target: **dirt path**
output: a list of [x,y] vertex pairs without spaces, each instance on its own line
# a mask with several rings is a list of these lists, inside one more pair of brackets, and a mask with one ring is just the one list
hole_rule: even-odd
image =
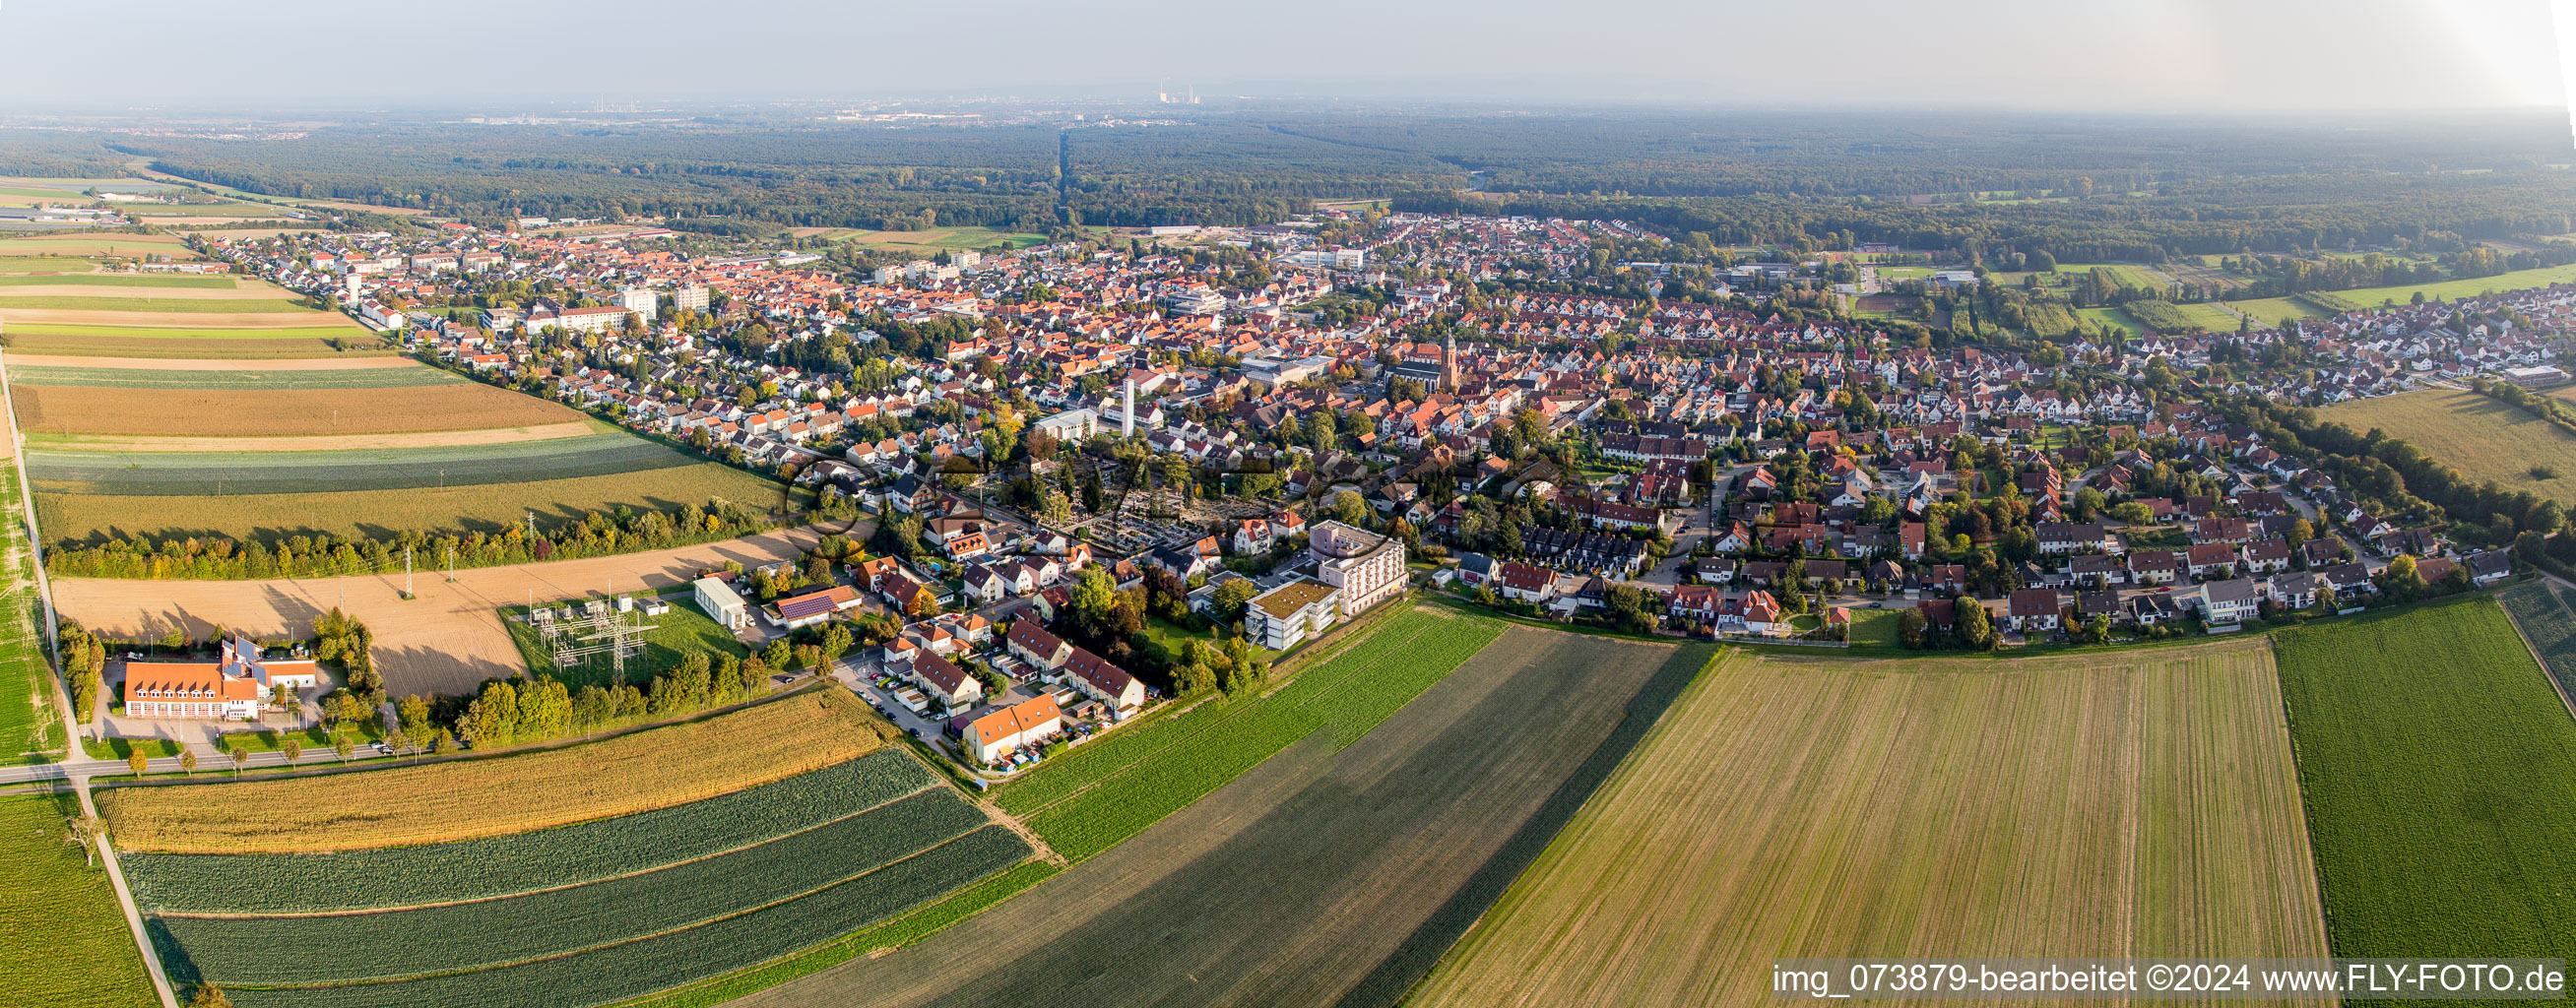
[[501,444],[579,437],[596,433],[589,421],[575,421],[515,428],[451,431],[421,431],[376,434],[249,437],[170,437],[83,435],[72,441],[43,446],[68,449],[146,452],[271,452],[425,448]]
[[271,371],[343,370],[426,366],[415,359],[397,356],[314,358],[308,359],[241,359],[237,360],[146,358],[13,354],[9,357],[12,367],[100,368],[130,370],[232,370],[266,372]]
[[496,611],[502,606],[676,586],[696,571],[735,559],[747,567],[796,556],[821,535],[817,528],[807,527],[688,547],[611,557],[456,571],[454,583],[444,581],[435,557],[421,557],[411,582],[418,598],[402,600],[403,573],[334,578],[257,581],[150,581],[61,578],[52,583],[63,613],[114,637],[140,637],[162,632],[175,621],[193,637],[204,640],[217,626],[259,634],[309,634],[314,618],[336,606],[365,623],[375,634],[375,658],[393,694],[466,691],[485,679],[524,671],[525,664]]

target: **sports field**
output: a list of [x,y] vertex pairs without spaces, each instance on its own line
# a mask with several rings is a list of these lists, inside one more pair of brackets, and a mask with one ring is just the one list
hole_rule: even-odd
[[[2522,490],[2576,504],[2576,435],[2509,405],[2474,392],[2449,389],[2427,389],[2397,395],[2338,403],[2320,410],[2320,415],[2363,433],[2377,427],[2478,481],[2492,480],[2507,490]],[[2552,467],[2559,476],[2542,480],[2531,473],[2535,466]]]
[[2283,687],[2336,956],[2513,957],[2576,958],[2576,891],[2562,883],[2576,876],[2576,724],[2495,601],[2479,594],[2276,633]]
[[1419,1005],[1682,1006],[1762,1003],[1774,957],[1975,956],[2325,956],[2326,949],[2290,748],[2268,644],[2244,641],[2108,657],[1860,662],[1837,658],[1730,656],[1702,674],[1638,750],[1407,1001]]
[[225,780],[206,774],[202,783],[110,788],[96,798],[122,849],[168,853],[281,854],[370,849],[498,836],[682,804],[777,780],[867,754],[881,746],[893,730],[845,690],[828,686],[711,717],[535,752],[302,778]]
[[[1363,669],[1384,687],[1355,683],[1325,694],[1294,684],[1254,703],[1278,714],[1222,713],[1197,747],[1177,736],[1157,746],[1169,759],[1131,764],[1140,780],[1161,777],[1182,794],[1197,791],[1197,763],[1223,752],[1219,741],[1256,717],[1306,718],[1307,732],[1230,782],[1029,892],[911,947],[842,964],[743,1000],[740,1005],[1246,1005],[1393,1005],[1614,768],[1712,652],[1708,647],[1637,643],[1501,625],[1470,614],[1427,611],[1398,616],[1336,658],[1301,675]],[[1386,647],[1424,656],[1434,672],[1376,661]],[[1444,668],[1479,637],[1492,642],[1450,671]],[[1156,792],[1126,788],[1139,801]]]

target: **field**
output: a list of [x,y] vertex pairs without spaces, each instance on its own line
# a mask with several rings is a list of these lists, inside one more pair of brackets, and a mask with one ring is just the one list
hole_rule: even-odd
[[[629,658],[628,680],[641,683],[660,670],[674,668],[691,654],[748,656],[750,650],[720,624],[700,610],[687,592],[667,597],[671,609],[662,615],[642,618],[656,628],[643,637],[644,653],[638,658]],[[513,606],[501,609],[501,617],[532,674],[542,672],[553,676],[573,687],[593,683],[607,685],[615,676],[606,656],[595,656],[573,669],[560,669],[545,651],[537,631],[519,618],[527,607]]]
[[335,359],[271,366],[209,367],[194,361],[137,362],[111,366],[52,363],[38,364],[31,361],[71,361],[77,358],[20,357],[9,373],[14,385],[41,386],[227,391],[297,389],[371,389],[474,384],[439,369],[420,365],[405,358],[367,359]]
[[[244,438],[475,431],[585,424],[581,413],[550,401],[476,383],[411,382],[384,387],[332,386],[295,379],[267,389],[240,387],[193,389],[137,387],[70,387],[36,384],[48,379],[12,372],[19,423],[33,440],[40,434],[76,443],[85,435]],[[215,385],[240,372],[179,372]],[[313,371],[296,373],[332,378],[374,375],[368,371]],[[428,368],[382,369],[403,378]]]
[[670,510],[719,498],[756,508],[782,508],[787,502],[783,485],[720,463],[706,462],[687,466],[587,477],[424,489],[269,494],[223,493],[198,496],[38,493],[40,525],[57,544],[82,545],[114,536],[194,534],[247,538],[256,535],[330,534],[351,537],[385,531],[501,531],[535,513],[541,532],[580,520],[590,511],[609,512],[622,505]]
[[332,854],[136,855],[129,858],[154,942],[178,982],[217,981],[245,1005],[591,1005],[629,998],[762,962],[919,910],[1022,862],[1035,852],[1020,836],[996,825],[905,750],[889,749],[753,787],[635,814],[460,842]]
[[2497,605],[2482,595],[2359,616],[2352,621],[2287,630],[2273,636],[2336,956],[2576,957],[2576,893],[2562,883],[2576,874],[2576,725]]
[[[2428,389],[2398,395],[2343,402],[2321,410],[2319,415],[2365,433],[2375,427],[2406,441],[2476,481],[2492,480],[2507,490],[2522,490],[2576,504],[2576,435],[2506,404],[2471,391]],[[2530,470],[2537,465],[2553,467],[2561,476],[2547,480],[2535,479]]]
[[393,893],[402,905],[426,905],[495,898],[605,879],[746,847],[809,829],[931,787],[938,781],[918,759],[899,749],[883,749],[856,759],[706,800],[557,828],[451,843],[308,855],[178,854],[128,853],[121,859],[139,907],[161,914],[293,914],[384,908]]
[[[1328,696],[1298,697],[1295,684],[1258,703],[1312,708],[1313,731],[1212,793],[1030,891],[908,948],[848,961],[745,999],[740,1005],[949,1005],[1040,1004],[1069,1008],[1118,1005],[1393,1005],[1646,733],[1656,716],[1713,654],[1708,647],[1635,643],[1535,629],[1511,628],[1467,614],[1408,613],[1374,629],[1376,636],[1303,675],[1321,674],[1338,661],[1366,662],[1376,638],[1443,643],[1434,663],[1447,665],[1456,638],[1426,636],[1417,620],[1468,622],[1493,643],[1444,677],[1389,668],[1407,682],[1389,691],[1419,697],[1383,714],[1372,696],[1346,720]],[[1171,747],[1172,759],[1134,772],[1172,777],[1178,790],[1196,790],[1188,749]]]
[[79,810],[70,796],[0,797],[0,882],[11,896],[0,904],[0,956],[10,967],[0,973],[0,1003],[61,1008],[149,1008],[159,1003],[104,870],[86,865],[82,851],[63,842],[66,818]]
[[96,799],[125,849],[174,853],[306,853],[456,841],[514,833],[698,801],[860,756],[876,749],[889,729],[845,691],[827,687],[713,717],[525,754],[300,778],[108,789]]
[[29,473],[39,494],[187,496],[206,494],[322,494],[340,491],[414,489],[501,484],[638,473],[702,464],[698,460],[656,443],[619,432],[529,442],[391,450],[196,453],[89,452],[53,449],[27,452]]
[[939,228],[914,231],[882,231],[833,229],[824,233],[832,240],[853,242],[864,247],[897,252],[916,252],[925,257],[944,251],[986,249],[998,244],[1006,244],[1015,249],[1044,244],[1045,235],[1013,232],[981,227]]
[[1867,662],[1797,656],[1729,657],[1702,674],[1643,745],[1413,995],[1410,1005],[1677,1005],[1758,1003],[1774,956],[2324,956],[2326,948],[2269,648],[2257,640],[2105,658]]
[[1346,745],[1492,642],[1501,631],[1501,624],[1425,611],[1400,613],[1273,694],[1256,700],[1218,701],[1186,715],[1161,719],[1076,749],[997,793],[998,804],[1023,817],[1058,850],[1076,859],[1104,850],[1213,790],[1296,741],[1327,729],[1339,745]]
[[274,313],[301,313],[305,310],[300,301],[274,298],[255,299],[167,297],[147,299],[140,297],[103,297],[50,294],[0,295],[0,312],[16,313],[39,309],[54,311],[182,313],[192,314],[239,315]]
[[0,286],[93,286],[147,288],[179,288],[233,290],[238,286],[232,278],[225,276],[162,274],[75,274],[71,275],[16,275],[0,276]]
[[33,235],[0,237],[0,255],[15,256],[137,257],[144,255],[164,255],[181,260],[195,260],[200,258],[186,247],[181,236],[174,234],[152,234],[76,232],[56,235]]
[[2324,313],[2302,300],[2284,297],[2229,302],[2228,306],[2255,319],[2258,325],[2278,326],[2286,322],[2309,318],[2323,317]]
[[2429,299],[2452,299],[2477,296],[2488,291],[2509,291],[2576,282],[2576,264],[2510,272],[2487,277],[2444,281],[2426,284],[2356,289],[2332,293],[2369,307],[2376,307],[2386,302],[2408,304],[2414,293],[2420,291]]
[[2145,327],[2125,313],[2121,308],[2082,308],[2076,310],[2076,316],[2096,323],[2105,324],[2134,336],[2144,334]]
[[2517,628],[2543,660],[2545,668],[2563,693],[2576,696],[2576,619],[2564,605],[2576,592],[2564,588],[2554,593],[2547,582],[2539,582],[2518,587],[2501,594],[2500,598]]
[[343,354],[371,355],[391,360],[395,351],[380,338],[357,328],[305,326],[216,330],[149,327],[19,323],[8,326],[5,345],[12,351],[26,354],[155,359],[260,360],[325,358]]

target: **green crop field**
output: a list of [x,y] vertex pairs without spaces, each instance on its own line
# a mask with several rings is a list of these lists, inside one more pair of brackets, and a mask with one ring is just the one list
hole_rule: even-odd
[[2500,599],[2527,641],[2541,656],[2547,671],[2563,692],[2576,696],[2576,617],[2571,615],[2565,604],[2576,599],[2576,591],[2553,593],[2546,583],[2532,583],[2502,593]]
[[2489,291],[2503,292],[2576,282],[2576,264],[2510,272],[2487,277],[2452,280],[2423,284],[2355,289],[2333,292],[2336,296],[2348,299],[2365,307],[2377,307],[2385,303],[2408,304],[2415,293],[2421,292],[2429,299],[2453,299],[2476,296]]
[[305,359],[349,354],[365,356],[393,356],[397,351],[363,330],[338,330],[332,338],[272,338],[270,331],[242,330],[229,336],[205,338],[190,334],[177,338],[142,338],[31,334],[20,334],[12,325],[4,343],[10,349],[30,354],[171,359]]
[[0,255],[25,256],[77,256],[136,257],[148,254],[168,255],[191,260],[200,258],[185,247],[180,236],[173,234],[149,235],[121,233],[111,234],[79,233],[56,235],[13,237],[0,237]]
[[2090,321],[2111,326],[2133,336],[2143,334],[2146,327],[2118,307],[2109,308],[2082,308],[2076,310],[2077,316]]
[[235,289],[237,285],[232,278],[223,276],[168,274],[74,274],[59,275],[0,276],[0,286],[89,286],[154,288]]
[[83,545],[114,536],[220,535],[240,539],[269,534],[328,534],[354,536],[387,530],[499,532],[535,513],[541,532],[582,519],[589,512],[610,512],[620,505],[669,509],[721,499],[757,509],[784,510],[789,504],[789,489],[774,481],[715,461],[599,476],[421,489],[259,494],[208,491],[202,496],[37,493],[41,527],[58,544]]
[[81,257],[57,256],[0,256],[0,274],[9,276],[43,274],[48,280],[59,281],[71,277],[90,275],[97,265],[94,261]]
[[760,844],[932,787],[938,781],[920,761],[902,750],[886,749],[807,773],[700,801],[556,828],[459,842],[321,854],[285,855],[127,853],[122,860],[136,901],[149,912],[189,914],[276,914],[319,913],[487,899],[591,882]]
[[52,295],[12,296],[0,288],[0,309],[101,311],[201,314],[311,313],[319,318],[324,316],[299,300],[281,299],[99,297]]
[[1729,656],[1702,672],[1639,748],[1407,1001],[1424,1006],[1543,1005],[1691,1006],[1761,1002],[1773,956],[2008,956],[2047,947],[2067,956],[2325,956],[2292,758],[2268,646],[2257,640],[2185,648],[1999,661],[1905,659],[1875,663],[1808,655]]
[[1000,826],[987,826],[865,875],[742,914],[616,945],[491,969],[386,982],[298,988],[246,988],[229,991],[233,1003],[244,1008],[368,1008],[393,1004],[438,1005],[444,1008],[500,1008],[519,1005],[582,1006],[610,1003],[697,981],[793,953],[827,939],[902,916],[1026,860],[1034,851],[1016,834]]
[[10,383],[17,386],[244,391],[335,389],[379,389],[467,383],[464,379],[434,367],[409,366],[397,361],[390,366],[266,371],[251,369],[179,370],[152,368],[18,367],[9,370]]
[[151,1008],[159,1003],[104,869],[88,866],[80,850],[63,842],[66,819],[79,811],[71,796],[0,797],[0,883],[10,895],[0,902],[0,954],[9,966],[0,972],[0,1003],[57,1008]]
[[[916,794],[815,828],[700,860],[668,864],[646,872],[504,898],[362,914],[209,918],[159,917],[150,925],[167,967],[184,983],[206,977],[225,986],[330,983],[397,978],[472,969],[580,950],[701,924],[723,916],[804,895],[863,876],[988,824],[985,816],[947,787]],[[311,955],[318,942],[338,950],[333,956]]]
[[1217,788],[1301,738],[1325,729],[1338,744],[1347,745],[1491,642],[1503,629],[1496,623],[1413,610],[1393,617],[1344,651],[1302,673],[1273,697],[1214,701],[1185,717],[1167,718],[1115,734],[1097,744],[1079,747],[998,792],[997,802],[1028,821],[1055,849],[1077,859],[1102,851]]
[[[2427,389],[2397,395],[2349,401],[2320,409],[2320,416],[2364,433],[2375,427],[2408,442],[2440,462],[2460,470],[2473,481],[2491,480],[2507,490],[2522,490],[2576,504],[2576,435],[2512,406],[2469,390]],[[2560,475],[2543,480],[2532,473],[2534,466],[2548,467]]]
[[354,451],[118,453],[46,450],[27,452],[29,473],[39,494],[181,496],[238,494],[325,494],[334,492],[474,486],[638,473],[704,464],[699,460],[662,445],[620,432],[533,441],[444,447]]
[[[693,599],[682,594],[669,597],[670,607],[665,614],[643,618],[655,628],[643,635],[641,657],[629,657],[628,681],[640,683],[665,670],[673,669],[692,654],[749,656],[749,649],[718,622],[699,610]],[[596,656],[570,669],[558,667],[546,652],[535,628],[522,619],[525,606],[503,607],[500,615],[531,672],[552,675],[574,690],[589,684],[610,685],[616,678],[607,655]]]
[[2576,957],[2576,864],[2576,725],[2496,603],[2481,595],[2373,613],[2336,623],[2285,630],[2273,635],[2335,956]]
[[2301,299],[2282,297],[2229,302],[2229,306],[2255,319],[2258,325],[2278,326],[2287,322],[2310,318],[2324,317],[2325,313]]

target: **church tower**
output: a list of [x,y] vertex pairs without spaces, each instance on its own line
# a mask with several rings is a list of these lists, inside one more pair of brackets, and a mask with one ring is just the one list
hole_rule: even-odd
[[1455,338],[1454,333],[1447,336],[1443,345],[1441,372],[1442,390],[1453,394],[1459,391],[1459,380],[1457,366]]

